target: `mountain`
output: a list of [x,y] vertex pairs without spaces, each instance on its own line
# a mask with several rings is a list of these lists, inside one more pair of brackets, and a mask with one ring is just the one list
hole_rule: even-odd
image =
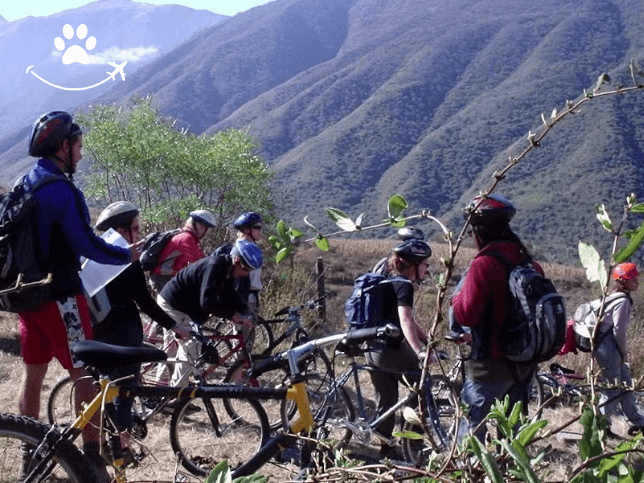
[[[181,125],[196,133],[210,133],[231,127],[247,130],[258,140],[258,152],[275,168],[276,214],[301,227],[304,214],[316,223],[324,223],[324,207],[331,205],[355,216],[364,210],[372,223],[385,216],[385,200],[395,192],[404,195],[410,203],[410,215],[427,208],[457,230],[462,220],[460,210],[476,192],[492,185],[492,174],[507,165],[508,156],[525,149],[527,132],[541,126],[540,114],[564,109],[566,100],[579,98],[584,88],[591,89],[601,72],[608,72],[615,83],[631,84],[627,67],[632,57],[644,66],[644,4],[635,0],[451,0],[276,0],[202,31],[171,52],[149,63],[101,96],[98,101],[124,103],[136,95],[151,95],[162,113],[179,118]],[[607,249],[612,241],[595,220],[594,205],[604,202],[617,220],[627,194],[638,191],[644,180],[644,90],[634,93],[594,100],[555,127],[542,144],[512,170],[496,190],[512,199],[520,210],[513,224],[538,255],[553,261],[575,261],[578,240],[582,239]],[[0,161],[10,159],[4,152]]]
[[[195,32],[223,21],[229,18],[203,10],[197,10],[175,5],[153,5],[124,0],[100,0],[81,7],[46,17],[28,17],[12,22],[0,22],[0,63],[3,67],[0,82],[0,151],[10,149],[23,126],[30,124],[40,114],[49,110],[72,108],[96,97],[121,80],[119,75],[99,86],[90,89],[70,91],[54,88],[30,74],[36,73],[45,80],[59,86],[77,89],[93,85],[108,78],[107,73],[114,70],[107,62],[128,62],[124,69],[127,80],[137,68],[168,52],[191,37]],[[70,57],[77,62],[64,65],[63,60]],[[79,63],[85,59],[91,63],[87,64]]]

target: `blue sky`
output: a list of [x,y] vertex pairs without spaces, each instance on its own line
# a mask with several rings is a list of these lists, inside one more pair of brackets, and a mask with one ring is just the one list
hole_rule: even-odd
[[[89,0],[17,0],[12,2],[4,1],[0,7],[0,15],[10,22],[28,16],[48,16],[66,10],[79,7],[92,2]],[[196,9],[202,9],[209,10],[218,14],[231,16],[259,5],[267,3],[272,0],[182,0],[174,1],[151,0],[141,3],[160,4],[175,4],[184,5]]]

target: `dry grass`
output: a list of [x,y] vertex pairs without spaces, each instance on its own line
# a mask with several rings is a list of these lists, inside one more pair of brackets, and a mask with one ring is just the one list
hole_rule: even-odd
[[[386,255],[394,244],[395,240],[332,240],[330,252],[324,253],[314,248],[302,247],[292,262],[286,262],[277,267],[267,267],[264,274],[263,315],[270,317],[272,313],[285,306],[297,304],[314,297],[316,293],[315,261],[319,256],[324,259],[326,289],[331,294],[327,301],[327,319],[323,323],[309,313],[306,319],[316,334],[334,333],[344,329],[343,305],[357,276],[371,268],[380,258]],[[0,312],[0,409],[5,412],[17,412],[16,399],[23,365],[19,355],[18,317]],[[170,481],[175,465],[168,439],[169,418],[161,416],[150,427],[150,436],[144,441],[158,460],[149,457],[135,475],[138,480]],[[587,282],[582,269],[547,263],[543,267],[565,298],[570,313],[577,305],[598,295],[596,288]],[[547,481],[562,481],[566,467],[578,463],[576,442],[552,438],[545,443],[552,447],[547,459],[551,473]],[[642,296],[636,293],[634,312],[631,327],[631,359],[635,378],[640,379],[643,373],[644,344],[639,343],[644,322],[641,308]],[[436,289],[429,281],[420,292],[415,307],[416,317],[424,327],[428,327],[434,318]],[[440,259],[447,255],[447,246],[432,242],[433,255],[431,259],[430,272],[435,279],[443,270]],[[572,417],[576,409],[559,407],[546,410],[545,415],[552,427]],[[452,287],[475,253],[473,247],[463,247],[457,258]],[[585,354],[560,358],[559,362],[583,373],[588,366],[589,357]],[[292,477],[292,468],[269,465],[261,472],[272,476],[272,481],[286,481]],[[43,391],[43,407],[50,388],[65,372],[55,363],[51,363]],[[447,343],[440,341],[438,347],[453,350]],[[443,333],[445,327],[438,327],[438,337]],[[201,481],[194,477],[187,481]]]

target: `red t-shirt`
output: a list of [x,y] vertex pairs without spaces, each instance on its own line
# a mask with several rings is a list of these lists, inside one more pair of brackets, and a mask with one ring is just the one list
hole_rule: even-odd
[[205,256],[200,246],[198,237],[191,229],[191,227],[184,227],[181,232],[171,238],[158,256],[159,264],[150,272],[155,275],[166,275],[173,276],[181,269]]

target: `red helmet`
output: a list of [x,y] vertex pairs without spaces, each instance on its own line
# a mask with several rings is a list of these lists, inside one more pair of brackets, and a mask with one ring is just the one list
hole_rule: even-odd
[[62,111],[52,111],[41,116],[36,120],[32,128],[29,140],[29,155],[35,157],[44,157],[49,156],[55,153],[65,139],[71,139],[82,134],[82,129],[73,120],[72,116],[66,112]]
[[464,218],[467,220],[471,212],[472,215],[470,222],[473,225],[485,225],[501,223],[507,223],[513,218],[516,213],[516,209],[508,199],[500,195],[492,193],[488,195],[484,198],[480,196],[475,197],[469,204],[464,211]]
[[623,281],[635,278],[639,275],[636,265],[630,262],[625,262],[618,265],[614,267],[612,275],[615,280],[621,280]]

